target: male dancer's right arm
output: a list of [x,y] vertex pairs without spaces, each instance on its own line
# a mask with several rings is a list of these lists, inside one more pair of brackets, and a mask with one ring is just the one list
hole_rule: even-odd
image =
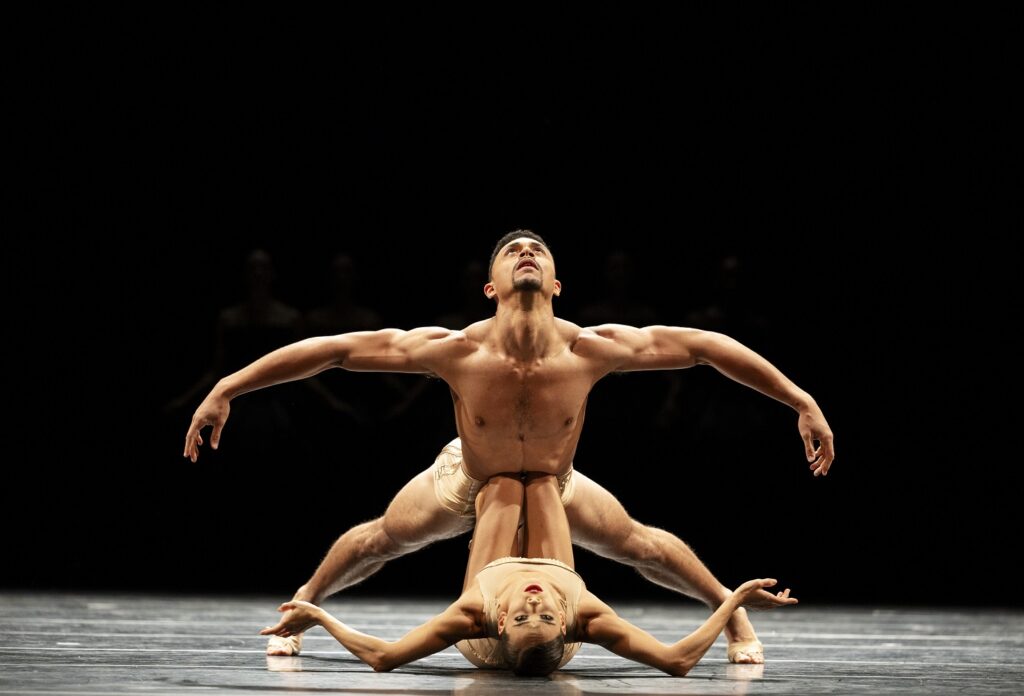
[[239,395],[273,385],[306,378],[333,367],[359,371],[427,373],[432,370],[423,363],[429,363],[429,345],[455,333],[435,326],[406,331],[395,329],[358,332],[306,339],[277,349],[238,371],[221,379],[196,410],[186,437],[183,455],[195,462],[198,456],[198,447],[203,444],[201,429],[212,425],[211,446],[217,448],[223,427],[228,417],[230,401]]

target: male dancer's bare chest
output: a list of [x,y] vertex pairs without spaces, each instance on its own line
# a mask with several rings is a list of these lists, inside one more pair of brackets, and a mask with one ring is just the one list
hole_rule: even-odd
[[461,418],[467,421],[464,425],[490,429],[492,433],[506,435],[518,440],[556,436],[573,427],[581,415],[592,384],[587,374],[569,359],[555,360],[537,365],[523,365],[492,359],[475,361],[464,366],[450,383],[455,404]]

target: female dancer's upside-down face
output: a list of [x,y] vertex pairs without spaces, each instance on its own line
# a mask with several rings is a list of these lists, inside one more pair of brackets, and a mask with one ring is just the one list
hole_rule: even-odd
[[546,642],[566,633],[565,617],[560,604],[561,596],[549,581],[533,576],[512,584],[498,597],[500,609],[498,619],[498,627],[499,635],[507,631],[509,643],[518,648]]

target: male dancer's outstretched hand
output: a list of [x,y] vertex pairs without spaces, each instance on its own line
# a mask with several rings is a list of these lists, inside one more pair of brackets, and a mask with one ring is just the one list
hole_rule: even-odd
[[[799,411],[798,428],[805,445],[805,452],[814,476],[827,475],[829,469],[834,458],[833,434],[822,412],[815,402],[811,401],[806,405],[802,406]],[[814,448],[814,440],[819,442],[818,448]]]
[[198,447],[203,444],[201,429],[209,425],[213,426],[210,443],[213,449],[217,449],[221,433],[230,411],[230,401],[220,390],[215,388],[204,400],[196,410],[185,438],[185,443],[183,456],[190,458],[193,463],[197,461],[198,455]]

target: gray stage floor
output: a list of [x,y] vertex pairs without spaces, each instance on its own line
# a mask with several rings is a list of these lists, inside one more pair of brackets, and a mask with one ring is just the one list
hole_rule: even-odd
[[[280,598],[257,599],[0,593],[0,694],[211,694],[274,693],[413,694],[590,693],[794,694],[811,693],[1024,693],[1024,614],[985,610],[799,607],[753,615],[769,661],[765,666],[728,665],[723,637],[687,678],[675,678],[620,658],[596,646],[586,645],[566,668],[547,681],[475,670],[453,648],[390,673],[376,674],[344,650],[320,627],[307,634],[304,654],[294,658],[266,657],[259,629],[273,622]],[[353,627],[393,639],[443,608],[443,600],[403,601],[335,598],[325,606]],[[682,599],[678,604],[617,604],[620,613],[665,641],[678,639],[700,623],[707,611]]]

